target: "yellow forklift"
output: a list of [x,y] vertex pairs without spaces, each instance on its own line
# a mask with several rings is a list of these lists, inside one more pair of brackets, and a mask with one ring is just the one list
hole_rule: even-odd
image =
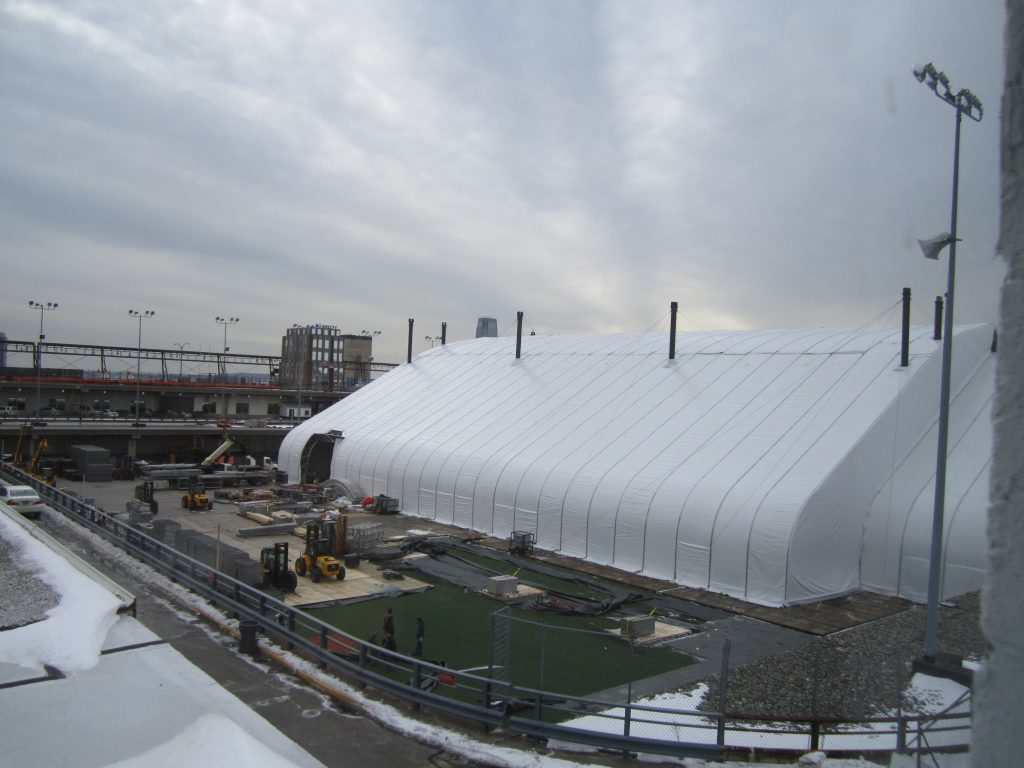
[[322,578],[333,578],[340,580],[345,579],[346,571],[340,560],[334,556],[335,545],[332,537],[327,530],[328,527],[322,519],[306,523],[306,535],[305,552],[295,561],[295,572],[300,578],[309,575],[313,582],[320,582]]
[[194,478],[189,478],[189,490],[183,496],[181,502],[181,507],[193,511],[207,511],[212,510],[212,500],[205,492],[203,484]]

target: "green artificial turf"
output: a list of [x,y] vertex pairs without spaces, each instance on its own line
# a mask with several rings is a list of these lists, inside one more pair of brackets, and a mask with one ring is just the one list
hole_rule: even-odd
[[[417,579],[433,582],[434,586],[426,591],[309,611],[315,617],[364,640],[374,635],[381,642],[386,609],[392,608],[399,653],[411,655],[414,649],[416,617],[423,617],[426,628],[422,659],[445,664],[455,670],[483,668],[479,673],[486,676],[489,660],[492,614],[504,607],[503,603],[418,574]],[[510,680],[514,685],[573,695],[586,695],[627,683],[630,671],[629,647],[625,642],[603,632],[598,635],[561,631],[560,627],[600,631],[618,627],[618,619],[595,616],[564,616],[513,609],[514,616],[544,623],[544,628],[512,621],[509,667]],[[632,662],[632,674],[634,681],[694,663],[690,657],[663,647],[635,649]]]

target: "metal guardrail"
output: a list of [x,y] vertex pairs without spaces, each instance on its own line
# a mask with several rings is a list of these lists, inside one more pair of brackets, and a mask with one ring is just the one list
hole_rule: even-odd
[[[849,720],[814,718],[799,720],[676,709],[579,697],[521,687],[499,679],[447,667],[370,644],[183,554],[115,516],[38,480],[8,464],[0,463],[0,477],[33,487],[56,510],[222,608],[256,624],[267,637],[341,677],[386,693],[418,707],[426,707],[489,727],[498,727],[533,737],[581,744],[627,754],[648,753],[719,760],[731,751],[747,753],[751,748],[764,752],[797,754],[821,749],[835,755],[924,751],[966,751],[970,741],[970,712]],[[704,737],[686,742],[662,736],[681,728]],[[612,723],[604,730],[566,722],[583,718]],[[867,743],[844,747],[843,740],[864,735]],[[942,734],[934,746],[927,743],[924,733]]]

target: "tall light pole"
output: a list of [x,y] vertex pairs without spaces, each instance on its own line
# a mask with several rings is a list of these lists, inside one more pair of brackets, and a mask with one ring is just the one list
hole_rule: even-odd
[[173,345],[179,348],[179,382],[182,378],[183,362],[183,358],[182,358],[184,347],[188,346],[188,342],[177,343],[179,342],[172,342]]
[[40,327],[36,355],[37,376],[35,405],[36,417],[40,419],[41,403],[41,345],[45,338],[43,330],[43,319],[45,311],[53,311],[58,308],[58,304],[51,302],[41,303],[33,300],[29,300],[28,304],[30,308],[34,310],[38,309],[40,313]]
[[223,348],[224,356],[222,359],[222,373],[225,377],[222,390],[222,406],[224,419],[228,417],[227,409],[226,372],[226,355],[229,350],[227,343],[227,332],[228,326],[239,322],[239,317],[225,317],[217,316],[215,319],[216,323],[222,325],[224,329],[224,335]]
[[983,109],[980,100],[966,89],[953,93],[947,76],[930,63],[913,72],[918,82],[925,82],[935,95],[955,109],[955,128],[950,232],[927,244],[921,244],[926,256],[937,259],[939,250],[949,244],[949,256],[942,356],[936,473],[929,571],[928,594],[924,656],[926,662],[936,662],[938,627],[938,605],[940,601],[947,454],[953,325],[956,249],[960,131],[963,114],[978,123],[982,119]]
[[137,319],[138,323],[137,369],[136,378],[135,417],[134,427],[140,425],[140,417],[141,395],[140,391],[141,383],[141,342],[142,320],[151,318],[155,315],[155,311],[151,310],[146,310],[140,311],[133,309],[128,310],[129,317]]

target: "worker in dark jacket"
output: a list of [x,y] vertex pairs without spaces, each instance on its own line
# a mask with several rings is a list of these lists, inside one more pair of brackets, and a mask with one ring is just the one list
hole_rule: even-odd
[[383,638],[382,643],[385,648],[393,651],[397,650],[397,644],[395,634],[395,622],[391,607],[388,608],[386,614],[383,627]]
[[416,643],[413,655],[416,656],[422,656],[422,651],[423,641],[425,633],[425,627],[423,619],[421,617],[417,617],[416,622]]

